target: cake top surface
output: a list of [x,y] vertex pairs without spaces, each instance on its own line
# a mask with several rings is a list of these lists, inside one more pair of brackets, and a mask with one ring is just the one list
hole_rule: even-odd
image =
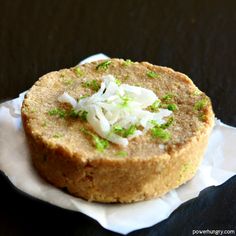
[[[210,99],[196,87],[186,75],[165,67],[155,66],[146,62],[139,63],[121,59],[109,59],[86,64],[72,68],[49,73],[39,79],[27,94],[22,107],[22,116],[26,121],[27,130],[32,133],[34,137],[41,140],[51,147],[61,147],[73,156],[80,156],[83,160],[105,158],[120,159],[135,158],[140,159],[161,156],[180,148],[197,136],[206,131],[212,124],[213,114]],[[94,120],[104,118],[97,117],[99,113],[93,113],[87,107],[94,108],[94,98],[101,90],[107,80],[113,89],[107,99],[102,101],[104,106],[109,106],[110,117],[107,112],[105,116],[109,121],[107,134],[99,132],[100,128],[106,127],[106,121],[102,126],[94,125]],[[140,96],[136,98],[139,102],[137,107],[142,115],[142,123],[134,108],[137,103],[132,96],[125,96],[128,94],[118,94],[115,98],[111,98],[118,90],[122,93],[124,89],[140,91]],[[112,139],[112,134],[127,142],[125,144]],[[108,93],[108,83],[100,95]],[[163,116],[158,120],[153,114],[158,114],[160,118],[160,112]],[[114,104],[119,105],[119,109],[114,110]],[[143,123],[145,119],[149,122]],[[102,107],[101,112],[105,113]]]

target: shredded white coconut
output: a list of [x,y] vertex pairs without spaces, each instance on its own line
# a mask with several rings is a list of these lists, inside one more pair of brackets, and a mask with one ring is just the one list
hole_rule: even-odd
[[[144,109],[146,108],[154,103],[158,98],[153,91],[141,87],[125,84],[117,85],[114,75],[107,75],[102,77],[102,82],[99,91],[91,96],[81,99],[78,102],[65,91],[58,99],[58,101],[68,103],[75,109],[79,111],[87,111],[87,120],[97,134],[111,142],[124,146],[128,146],[128,140],[144,134],[153,126],[150,121],[154,121],[160,125],[166,122],[163,118],[171,115],[173,113],[167,109],[162,109],[160,108],[158,112],[151,112]],[[141,130],[136,129],[133,134],[127,137],[123,137],[114,132],[113,127],[116,126],[126,129],[133,125],[137,127],[142,127]]]

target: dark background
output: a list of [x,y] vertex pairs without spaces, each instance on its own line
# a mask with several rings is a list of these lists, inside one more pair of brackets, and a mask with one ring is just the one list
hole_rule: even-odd
[[[26,0],[0,1],[0,101],[16,97],[21,92],[29,89],[39,76],[50,71],[72,66],[91,54],[102,52],[111,57],[129,58],[135,61],[148,61],[154,64],[163,65],[188,74],[197,86],[211,97],[216,116],[229,125],[236,126],[236,66],[236,1],[189,1],[119,0],[36,1]],[[0,236],[11,235],[117,235],[102,228],[96,222],[81,214],[61,209],[31,198],[13,188],[4,175],[0,173]],[[191,235],[193,229],[236,229],[236,177],[233,177],[222,186],[209,188],[203,191],[198,198],[184,204],[165,221],[150,228],[131,233],[131,235]]]

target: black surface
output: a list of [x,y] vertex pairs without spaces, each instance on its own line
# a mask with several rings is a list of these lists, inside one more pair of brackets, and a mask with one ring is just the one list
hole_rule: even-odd
[[[20,0],[8,1],[0,1],[0,100],[16,97],[21,92],[29,88],[37,79],[41,75],[50,71],[72,66],[85,57],[95,53],[102,52],[112,57],[128,58],[139,61],[145,60],[157,64],[171,67],[189,75],[196,84],[211,97],[216,115],[224,122],[230,125],[236,126],[236,82],[236,18],[236,1],[155,1],[148,0],[124,1],[120,0],[48,1],[24,1]],[[0,174],[0,236],[14,235],[118,235],[100,227],[96,222],[81,214],[61,209],[31,198],[15,190],[4,176]],[[141,230],[131,233],[131,235],[192,235],[192,229],[236,229],[236,176],[228,181],[222,186],[209,188],[203,191],[198,198],[186,203],[178,209],[166,220],[150,228]]]

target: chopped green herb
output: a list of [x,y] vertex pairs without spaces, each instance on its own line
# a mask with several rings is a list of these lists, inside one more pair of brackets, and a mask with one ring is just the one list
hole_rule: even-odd
[[121,85],[121,80],[117,79],[115,79],[115,81],[118,86]]
[[204,109],[207,104],[208,102],[209,101],[205,98],[202,99],[198,101],[194,104],[194,109],[199,111],[203,109],[203,107]]
[[101,63],[96,66],[96,70],[102,69],[103,70],[107,70],[109,65],[111,64],[111,61],[107,60],[108,61],[105,61]]
[[161,99],[162,100],[166,102],[166,101],[170,101],[174,96],[173,94],[168,94],[164,95]]
[[152,71],[149,71],[145,74],[150,78],[158,78],[159,76],[156,72]]
[[171,136],[169,132],[166,130],[159,127],[153,127],[151,130],[153,137],[159,138],[163,141],[167,141],[169,140]]
[[87,81],[82,84],[84,86],[82,87],[93,89],[91,90],[98,91],[100,88],[100,86],[97,80],[93,80],[91,81]]
[[83,76],[84,74],[84,73],[81,69],[80,67],[76,67],[75,70],[76,75],[79,77]]
[[109,142],[107,140],[103,139],[96,135],[86,129],[82,127],[80,130],[87,135],[90,135],[92,138],[94,144],[96,148],[99,152],[103,152],[105,149],[109,147]]
[[117,156],[121,157],[125,157],[129,154],[125,151],[120,151],[116,153]]
[[132,125],[128,128],[127,129],[123,128],[119,125],[114,125],[112,129],[113,132],[125,138],[127,138],[129,136],[134,134],[136,130],[136,126],[134,125]]
[[175,104],[168,104],[167,107],[168,110],[173,111],[178,110],[178,106]]
[[58,108],[55,108],[51,109],[48,113],[49,115],[54,116],[59,116],[61,118],[65,118],[66,114],[66,111],[62,109]]
[[149,105],[149,109],[153,112],[157,112],[159,110],[161,102],[160,100],[156,100],[150,107]]
[[123,63],[124,66],[129,66],[133,64],[134,62],[133,63],[130,59],[126,59]]

